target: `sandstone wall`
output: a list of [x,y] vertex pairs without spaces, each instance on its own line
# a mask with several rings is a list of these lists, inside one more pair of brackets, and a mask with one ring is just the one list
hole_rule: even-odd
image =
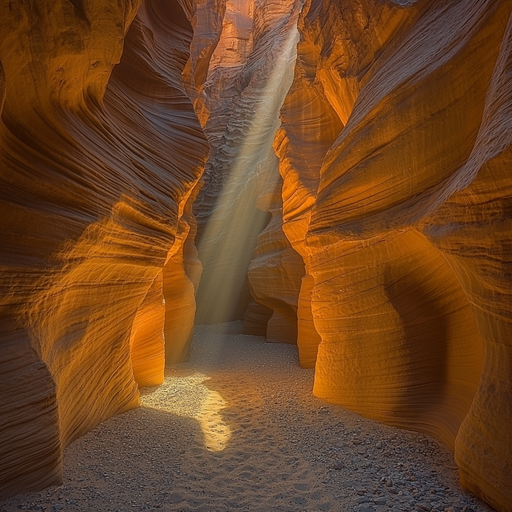
[[[512,488],[508,474],[512,458],[510,341],[511,337],[510,279],[511,201],[509,178],[512,110],[510,85],[511,61],[510,37],[512,4],[505,1],[336,2],[329,0],[312,0],[304,9],[294,82],[281,113],[283,124],[275,143],[283,178],[284,232],[305,261],[306,273],[301,292],[305,323],[299,323],[299,350],[303,365],[316,364],[315,394],[380,421],[433,434],[454,449],[463,484],[499,510],[512,510]],[[303,149],[306,158],[298,158],[298,148]]]
[[0,408],[0,496],[60,483],[62,447],[106,418],[138,404],[138,384],[156,384],[163,378],[164,350],[162,332],[164,321],[163,293],[164,269],[182,251],[183,213],[189,196],[202,171],[207,155],[207,144],[190,101],[184,92],[182,73],[189,57],[193,4],[159,0],[109,2],[22,2],[2,0],[0,7],[1,114],[0,133],[0,248],[1,309],[0,314],[0,378],[3,397]]
[[[297,313],[300,284],[300,276],[304,275],[304,266],[302,258],[293,248],[283,232],[282,203],[282,180],[279,175],[277,156],[271,155],[259,180],[257,206],[260,210],[269,212],[271,217],[267,225],[257,238],[257,245],[248,269],[248,277],[252,295],[261,307],[257,309],[249,308],[244,315],[244,331],[254,332],[255,324],[259,324],[261,330],[258,334],[265,336],[268,341],[290,343],[295,344],[297,339]],[[268,318],[260,318],[262,308],[266,308],[270,313]]]

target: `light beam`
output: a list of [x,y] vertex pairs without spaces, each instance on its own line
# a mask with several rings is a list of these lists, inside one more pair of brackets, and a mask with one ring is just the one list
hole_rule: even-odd
[[[277,183],[279,179],[277,162],[273,149],[273,141],[280,124],[279,112],[293,80],[296,49],[299,38],[296,21],[303,3],[297,2],[291,12],[287,12],[264,39],[273,43],[268,49],[262,41],[255,48],[246,65],[253,68],[249,84],[236,101],[225,135],[225,143],[214,159],[213,164],[223,168],[224,185],[198,243],[199,255],[205,269],[197,297],[199,322],[216,323],[233,320],[239,302],[257,237],[264,227],[267,219],[257,213],[258,183],[264,173]],[[275,168],[274,172],[267,172],[270,167]]]

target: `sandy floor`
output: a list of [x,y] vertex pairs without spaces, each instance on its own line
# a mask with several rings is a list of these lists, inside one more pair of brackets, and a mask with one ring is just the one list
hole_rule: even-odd
[[327,404],[311,396],[313,371],[298,368],[295,346],[264,343],[262,338],[239,334],[241,325],[237,322],[220,326],[198,326],[191,361],[168,369],[165,385],[159,388],[144,390],[143,407],[110,419],[66,449],[64,457],[64,485],[37,493],[26,494],[0,503],[0,512],[19,510],[132,511],[150,510],[179,511],[215,511],[238,510],[263,511],[430,511],[483,512],[491,509],[460,489],[452,455],[429,437],[377,424],[341,408]]

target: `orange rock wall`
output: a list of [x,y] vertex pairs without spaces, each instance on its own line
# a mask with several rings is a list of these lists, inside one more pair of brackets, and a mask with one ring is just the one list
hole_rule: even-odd
[[[326,152],[333,143],[343,126],[338,115],[327,99],[323,85],[317,77],[317,66],[321,59],[321,45],[317,41],[318,30],[313,29],[308,21],[302,15],[299,25],[301,36],[298,46],[298,54],[294,74],[294,79],[280,112],[281,124],[274,142],[274,149],[280,160],[280,172],[284,181],[282,192],[283,230],[295,251],[302,257],[305,267],[303,272],[296,272],[295,279],[301,279],[297,303],[297,341],[301,366],[312,369],[315,365],[320,336],[315,328],[311,308],[311,294],[313,283],[313,278],[309,270],[305,240],[309,223],[311,208],[315,201],[321,165]],[[308,12],[308,5],[303,12]]]
[[487,68],[494,66],[488,83],[488,69],[484,70],[474,88],[483,109],[481,120],[472,123],[477,134],[467,160],[453,176],[447,188],[453,194],[435,211],[424,219],[423,232],[434,246],[441,251],[460,283],[472,307],[484,348],[484,361],[477,393],[455,441],[455,454],[463,485],[487,501],[498,510],[512,511],[512,484],[509,473],[512,462],[512,343],[511,279],[512,271],[512,185],[510,177],[512,166],[512,24],[511,6],[507,3],[497,6],[495,15],[491,10],[481,38],[499,39],[497,59],[487,63]]
[[[300,276],[304,275],[304,266],[302,258],[293,248],[283,232],[282,205],[282,181],[278,172],[278,159],[272,154],[265,172],[260,178],[257,207],[270,213],[271,217],[267,225],[257,238],[257,245],[248,269],[248,277],[251,288],[251,293],[260,306],[267,308],[271,313],[269,317],[263,320],[264,324],[260,334],[264,335],[268,341],[290,343],[295,344],[297,339],[297,312],[300,283]],[[244,324],[249,324],[246,330],[250,332],[255,328],[252,324],[257,323],[257,312],[250,308],[244,316]]]
[[226,0],[194,0],[194,5],[189,8],[193,31],[193,35],[190,47],[190,58],[185,68],[184,73],[186,79],[189,73],[192,77],[191,81],[195,89],[196,93],[191,95],[196,96],[202,89],[207,78],[212,56],[217,48],[221,34],[226,12]]
[[163,269],[163,292],[165,300],[164,336],[165,340],[165,358],[166,364],[181,362],[188,359],[193,332],[196,309],[195,297],[202,274],[202,265],[198,258],[197,249],[195,245],[195,237],[197,229],[195,218],[192,213],[192,206],[198,192],[198,185],[196,185],[186,203],[184,212],[180,220],[177,237],[178,245],[178,252],[169,258]]
[[163,308],[163,271],[182,251],[183,214],[186,202],[202,171],[209,149],[189,99],[184,92],[182,73],[189,57],[193,3],[157,0],[109,3],[99,1],[32,3],[2,0],[0,7],[1,116],[0,131],[0,209],[3,221],[0,230],[0,290],[0,378],[3,394],[0,410],[0,493],[1,497],[61,482],[61,448],[104,419],[138,404],[138,384],[158,383],[163,378],[164,350],[162,328],[169,315]]
[[305,262],[306,277],[302,282],[298,338],[301,363],[308,367],[316,361],[315,394],[380,421],[431,433],[453,448],[463,484],[499,510],[512,511],[512,489],[509,471],[512,462],[511,353],[510,261],[511,227],[510,161],[512,107],[510,90],[512,5],[506,1],[335,2],[330,0],[311,0],[302,13],[295,79],[281,111],[282,125],[275,142],[283,183],[283,230]]

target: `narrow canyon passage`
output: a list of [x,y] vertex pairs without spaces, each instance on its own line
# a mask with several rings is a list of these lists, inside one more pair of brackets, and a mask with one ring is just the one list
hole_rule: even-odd
[[263,338],[241,334],[241,321],[212,326],[197,326],[190,362],[169,366],[163,387],[142,389],[142,407],[111,418],[69,446],[64,453],[64,485],[37,493],[25,494],[0,503],[0,511],[35,510],[60,510],[129,512],[142,510],[197,511],[243,510],[258,511],[413,511],[488,512],[492,509],[460,488],[452,454],[432,439],[420,434],[399,430],[367,420],[345,409],[328,404],[312,396],[313,370],[299,369],[295,347],[284,344],[265,343]]
[[[326,510],[360,512],[418,511],[467,512],[485,509],[476,496],[500,512],[512,512],[512,143],[512,0],[29,0],[0,0],[0,457],[0,499],[1,509],[92,510]],[[357,414],[389,426],[374,425]]]

